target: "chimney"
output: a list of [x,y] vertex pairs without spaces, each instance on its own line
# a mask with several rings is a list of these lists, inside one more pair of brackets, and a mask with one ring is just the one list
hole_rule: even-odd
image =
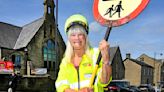
[[126,56],[127,59],[130,59],[131,58],[131,54],[129,53],[127,53]]
[[144,61],[144,57],[142,57],[141,56],[140,61]]

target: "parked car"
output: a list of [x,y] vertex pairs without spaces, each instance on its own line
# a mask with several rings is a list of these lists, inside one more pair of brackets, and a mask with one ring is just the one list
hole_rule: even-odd
[[162,88],[164,88],[164,81],[160,81],[159,83],[158,81],[158,86]]
[[133,90],[129,88],[128,88],[130,84],[130,82],[125,80],[112,80],[108,86],[107,85],[108,91],[105,92],[133,92]]
[[[155,87],[155,91],[158,92],[162,92],[162,89],[164,91],[163,89],[164,87],[163,84],[164,86],[164,81],[159,81],[161,82],[157,82],[157,86]],[[163,87],[163,88],[162,88],[162,87]]]
[[131,84],[128,88],[132,90],[134,91],[132,92],[141,92],[141,90],[136,86],[132,85]]
[[138,87],[141,91],[148,92],[155,92],[155,90],[151,84],[142,84]]
[[13,73],[14,68],[13,63],[12,61],[0,61],[0,74],[9,74]]

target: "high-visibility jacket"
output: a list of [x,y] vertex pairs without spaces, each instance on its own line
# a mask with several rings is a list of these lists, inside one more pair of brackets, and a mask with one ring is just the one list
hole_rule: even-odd
[[[82,60],[80,64],[78,69],[77,70],[71,62],[66,62],[69,60],[65,58],[64,57],[60,65],[60,70],[58,74],[58,77],[55,84],[56,86],[57,92],[65,92],[63,91],[67,88],[75,89],[76,90],[80,89],[84,87],[89,87],[89,85],[92,73],[94,71],[94,67],[96,63],[98,55],[99,50],[95,48],[91,48],[90,51],[92,57],[90,57],[85,54],[82,56]],[[103,87],[107,86],[110,83],[111,79],[111,77],[108,83],[107,84],[103,84],[100,82],[100,78],[102,69],[102,66],[101,61],[99,67],[97,74],[97,75],[94,86],[94,92],[104,92],[104,91]]]

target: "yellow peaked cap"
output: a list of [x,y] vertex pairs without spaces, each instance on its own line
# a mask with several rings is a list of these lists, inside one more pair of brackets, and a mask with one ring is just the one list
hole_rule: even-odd
[[[87,19],[83,16],[79,14],[75,14],[71,16],[66,20],[65,25],[65,32],[67,32],[69,28],[74,24],[72,23],[76,23],[81,25],[85,27],[86,31],[89,31],[88,30],[88,24]],[[88,33],[89,32],[87,32],[87,33]]]

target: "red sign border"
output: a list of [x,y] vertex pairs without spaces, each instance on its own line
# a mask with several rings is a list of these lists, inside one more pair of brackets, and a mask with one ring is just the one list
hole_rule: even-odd
[[99,22],[101,25],[106,26],[119,26],[124,24],[128,22],[137,17],[137,15],[139,15],[147,5],[149,2],[149,0],[142,0],[141,4],[135,9],[132,13],[125,17],[117,20],[109,20],[105,19],[99,14],[98,9],[98,4],[99,0],[94,0],[93,11],[94,16],[95,20]]

